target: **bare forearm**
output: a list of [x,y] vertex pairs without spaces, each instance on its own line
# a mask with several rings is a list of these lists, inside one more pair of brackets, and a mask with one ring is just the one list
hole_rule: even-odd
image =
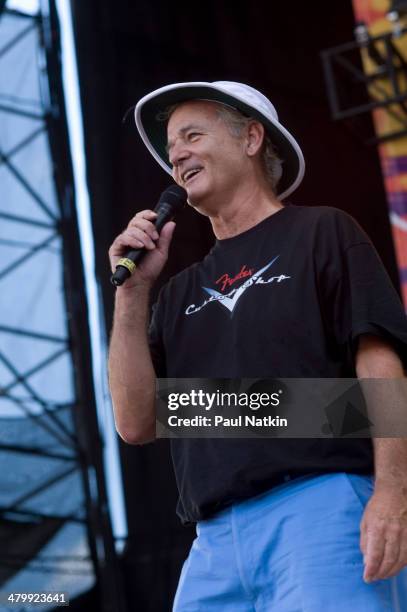
[[375,472],[375,486],[388,485],[396,485],[404,488],[407,494],[407,438],[373,438]]
[[152,364],[147,337],[149,293],[148,288],[142,287],[127,291],[122,289],[117,290],[114,319],[109,352],[109,381],[114,410],[116,429],[124,440],[130,443],[142,443],[154,438],[155,424],[155,373]]
[[[394,435],[405,436],[407,416],[406,389],[406,381],[401,360],[391,347],[381,339],[373,336],[365,336],[360,339],[356,363],[356,372],[361,381],[367,404],[368,414],[377,436],[386,436],[387,431],[394,431]],[[376,486],[392,484],[407,487],[407,437],[373,437],[375,481]]]

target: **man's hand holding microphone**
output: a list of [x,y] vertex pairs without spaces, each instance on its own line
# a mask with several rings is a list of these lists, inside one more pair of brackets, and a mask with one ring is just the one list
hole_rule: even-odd
[[[179,209],[184,205],[187,197],[186,191],[177,185],[172,185],[163,192],[154,211],[146,210],[139,212],[131,219],[127,227],[115,240],[109,250],[112,273],[111,282],[117,286],[121,286],[124,282],[127,289],[139,285],[152,285],[160,273],[168,257],[168,250],[176,224],[171,220]],[[149,252],[149,258],[144,257]]]

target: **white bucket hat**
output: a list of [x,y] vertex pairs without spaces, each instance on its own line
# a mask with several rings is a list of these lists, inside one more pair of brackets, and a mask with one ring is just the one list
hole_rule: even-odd
[[170,175],[171,167],[166,150],[167,138],[167,122],[162,120],[163,112],[170,106],[185,101],[196,99],[218,102],[234,108],[259,121],[264,125],[279,156],[283,163],[281,179],[278,184],[278,196],[282,199],[286,197],[296,189],[302,180],[305,169],[304,157],[298,144],[292,135],[279,123],[277,112],[269,100],[257,90],[245,84],[228,81],[218,81],[214,82],[191,82],[171,84],[160,88],[144,96],[137,104],[135,108],[135,121],[139,132],[146,146],[156,160]]

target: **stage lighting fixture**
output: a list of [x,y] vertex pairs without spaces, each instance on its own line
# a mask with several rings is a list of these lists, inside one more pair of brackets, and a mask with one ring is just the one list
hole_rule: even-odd
[[355,38],[359,45],[366,45],[369,41],[370,36],[369,33],[368,29],[365,22],[362,21],[358,22],[357,21],[354,31]]

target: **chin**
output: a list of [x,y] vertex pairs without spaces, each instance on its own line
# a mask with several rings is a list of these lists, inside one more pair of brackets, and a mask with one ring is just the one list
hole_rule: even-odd
[[188,200],[193,206],[197,206],[202,203],[204,199],[208,197],[210,189],[207,180],[205,178],[199,175],[194,179],[193,178],[190,184],[183,185],[187,192],[188,196]]
[[204,190],[194,189],[190,189],[186,188],[187,190],[188,198],[188,202],[190,205],[194,207],[198,207],[203,201],[205,197],[205,192],[202,191]]

